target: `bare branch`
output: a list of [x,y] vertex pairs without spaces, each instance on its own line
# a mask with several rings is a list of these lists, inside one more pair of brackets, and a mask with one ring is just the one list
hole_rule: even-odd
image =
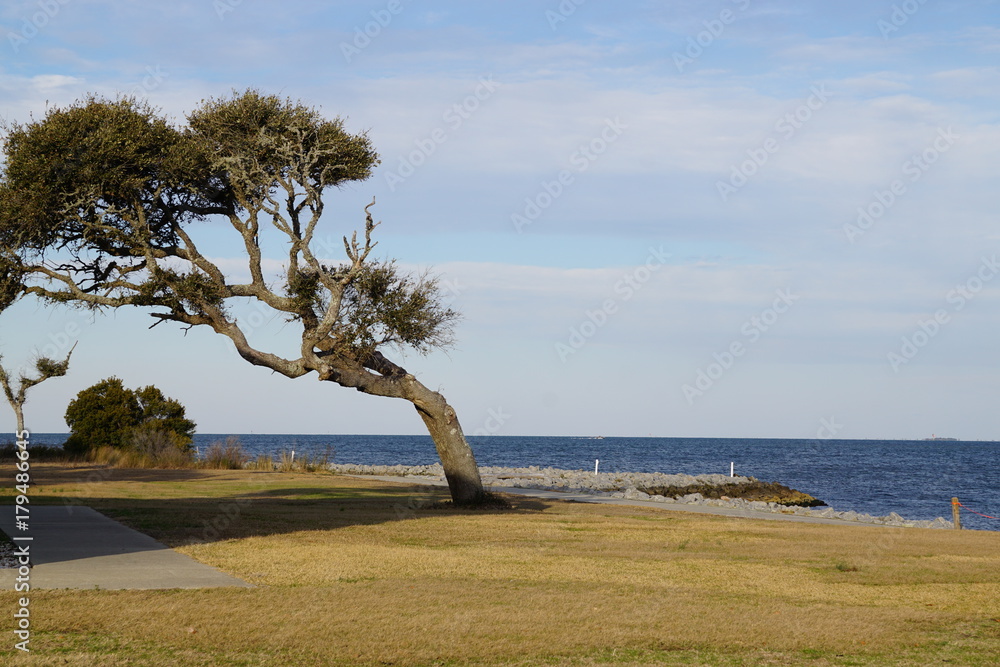
[[226,283],[225,276],[214,263],[207,260],[198,250],[194,242],[184,229],[178,226],[177,232],[184,244],[183,257],[201,270],[212,279],[215,283],[221,287],[225,287]]
[[[377,243],[372,243],[371,238],[372,231],[381,223],[374,222],[371,214],[370,209],[375,203],[375,197],[365,208],[366,219],[365,230],[365,244],[363,249],[359,248],[357,237],[357,231],[353,232],[350,243],[345,235],[343,239],[346,253],[352,261],[352,269],[359,269]],[[346,277],[341,280],[345,284],[350,281],[350,277]]]

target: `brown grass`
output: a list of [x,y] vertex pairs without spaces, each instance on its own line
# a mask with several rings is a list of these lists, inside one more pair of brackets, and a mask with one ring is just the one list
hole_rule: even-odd
[[213,469],[242,469],[246,463],[250,460],[250,456],[245,452],[239,439],[234,436],[228,436],[225,442],[217,441],[210,444],[206,451],[204,460],[200,462],[202,467]]
[[170,469],[189,468],[194,466],[193,458],[189,453],[174,449],[155,451],[139,451],[132,449],[122,449],[110,447],[103,447],[89,453],[88,457],[93,463],[118,468],[155,468]]
[[[31,664],[209,664],[681,664],[742,665],[995,664],[1000,653],[1000,533],[817,525],[690,515],[656,509],[557,502],[511,497],[515,510],[478,512],[425,508],[444,497],[440,490],[320,474],[237,471],[109,471],[86,466],[38,465],[34,500],[83,502],[151,534],[187,554],[258,585],[252,590],[154,591],[34,591],[32,613],[39,635]],[[13,606],[14,593],[4,593],[0,605]],[[0,662],[12,655],[0,644]]]

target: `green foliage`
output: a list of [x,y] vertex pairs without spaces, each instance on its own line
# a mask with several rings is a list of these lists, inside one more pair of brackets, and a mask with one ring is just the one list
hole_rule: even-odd
[[228,186],[234,190],[237,201],[258,203],[271,188],[277,187],[277,179],[291,177],[320,189],[350,180],[365,180],[379,160],[367,137],[345,132],[342,119],[326,120],[315,110],[298,103],[250,89],[233,97],[204,100],[201,107],[187,116],[190,128],[188,136],[196,140],[216,171],[225,174]]
[[293,319],[301,319],[303,313],[308,314],[317,314],[327,306],[319,275],[315,271],[300,270],[291,276],[285,289],[286,295],[293,300],[291,308],[294,312]]
[[62,361],[58,361],[45,357],[40,357],[36,360],[35,365],[39,375],[45,378],[56,377],[61,377],[67,375],[69,364],[69,356]]
[[176,400],[165,397],[159,389],[151,385],[142,388],[134,392],[140,406],[142,414],[140,426],[144,429],[162,431],[176,435],[178,446],[185,448],[190,446],[196,427],[194,422],[185,418],[185,408]]
[[7,164],[0,190],[0,245],[6,248],[42,250],[52,246],[78,250],[87,246],[126,256],[136,244],[147,240],[155,245],[171,246],[177,242],[173,227],[178,209],[167,204],[189,199],[205,186],[206,174],[199,174],[199,156],[194,145],[150,108],[130,98],[111,100],[90,96],[68,107],[51,109],[42,121],[11,125],[5,148]]
[[442,303],[436,278],[425,274],[415,278],[401,274],[393,262],[365,264],[344,291],[342,305],[342,324],[337,333],[346,346],[356,353],[368,353],[383,345],[410,346],[424,354],[436,347],[445,347],[451,344],[451,327],[459,318],[459,314]]
[[125,388],[119,378],[111,377],[81,391],[67,407],[65,419],[72,432],[65,445],[66,451],[77,456],[104,447],[119,449],[137,449],[150,454],[169,445],[182,453],[190,450],[195,423],[185,418],[185,409],[178,401],[166,397],[155,386],[148,386],[135,391]]
[[129,432],[141,422],[142,410],[133,391],[125,388],[119,378],[112,377],[79,392],[76,398],[69,403],[64,418],[71,431],[71,435],[64,446],[70,454],[83,454],[88,450],[103,447],[123,448],[127,445]]
[[0,312],[11,306],[23,293],[24,272],[23,267],[16,257],[11,257],[0,248]]
[[186,273],[169,269],[161,269],[137,287],[132,304],[139,306],[164,306],[175,312],[187,312],[203,315],[207,306],[215,307],[225,314],[224,295],[220,286],[203,274],[192,271]]

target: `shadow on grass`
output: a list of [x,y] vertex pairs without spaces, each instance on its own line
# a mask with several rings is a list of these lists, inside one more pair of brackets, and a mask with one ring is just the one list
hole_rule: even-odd
[[504,496],[511,507],[451,508],[446,487],[415,484],[382,482],[321,473],[286,473],[263,471],[113,469],[90,465],[45,464],[31,469],[38,484],[31,492],[32,505],[63,505],[68,520],[76,506],[86,506],[172,547],[251,537],[279,535],[303,531],[325,531],[360,525],[372,525],[394,521],[503,512],[540,512],[552,504],[523,496]]
[[[32,460],[33,480],[44,482],[47,486],[67,484],[76,484],[99,483],[108,481],[119,482],[157,482],[188,481],[200,479],[208,479],[211,474],[225,471],[192,468],[162,469],[132,468],[134,469],[116,468],[90,463],[47,462],[40,465]],[[12,462],[6,462],[8,466],[14,467]]]

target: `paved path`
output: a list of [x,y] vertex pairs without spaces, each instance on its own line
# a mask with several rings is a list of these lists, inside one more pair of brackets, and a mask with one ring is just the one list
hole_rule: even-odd
[[[17,531],[14,506],[0,506],[0,529],[11,537],[28,536],[34,538],[29,542],[14,542],[17,546],[30,543],[31,562],[30,583],[32,589],[160,589],[183,588],[246,587],[250,585],[171,549],[151,538],[103,515],[90,508],[81,506],[48,506],[30,505],[30,531]],[[0,590],[14,590],[17,569],[0,569]]]

